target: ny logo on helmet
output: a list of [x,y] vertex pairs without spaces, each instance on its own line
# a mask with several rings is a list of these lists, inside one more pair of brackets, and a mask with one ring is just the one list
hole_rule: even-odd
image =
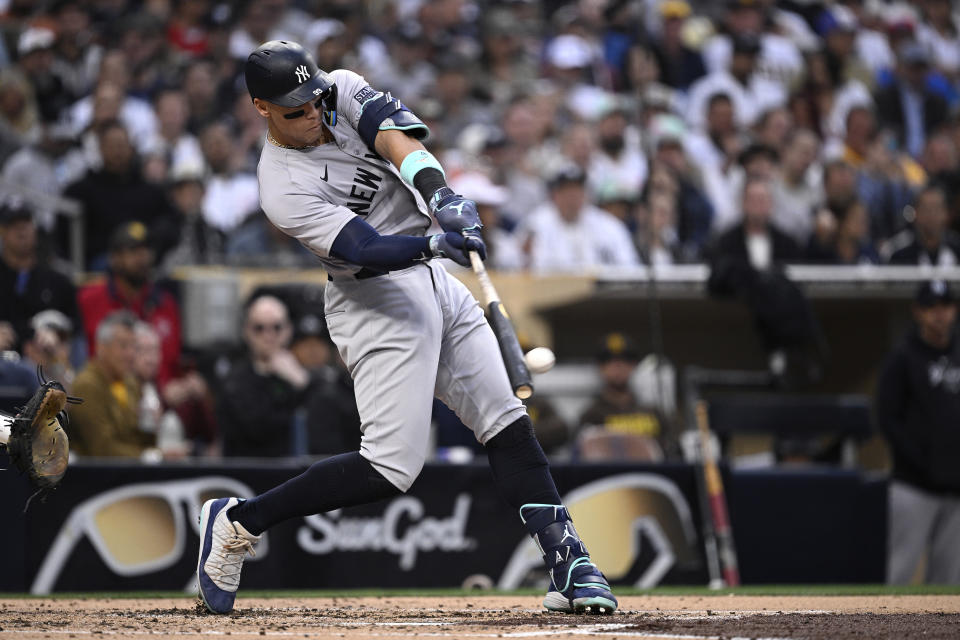
[[306,66],[305,65],[301,65],[295,69],[295,73],[299,82],[301,83],[307,80],[310,75]]

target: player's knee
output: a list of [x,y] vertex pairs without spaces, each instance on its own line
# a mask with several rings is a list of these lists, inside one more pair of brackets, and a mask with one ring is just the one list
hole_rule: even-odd
[[512,468],[523,469],[548,466],[548,461],[535,435],[532,423],[527,415],[523,415],[505,428],[499,433],[488,441],[485,446],[488,452],[488,458],[495,471],[506,470]]
[[532,422],[527,414],[524,414],[507,426],[485,443],[486,449],[498,449],[509,448],[528,443],[536,440]]

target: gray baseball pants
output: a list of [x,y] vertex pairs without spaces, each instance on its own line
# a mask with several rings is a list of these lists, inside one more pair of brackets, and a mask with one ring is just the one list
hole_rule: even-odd
[[888,498],[889,510],[887,580],[889,584],[910,584],[922,569],[921,582],[943,584],[960,584],[960,498],[941,496],[927,492],[913,485],[892,479],[889,488]]
[[524,406],[512,393],[496,339],[478,303],[466,287],[440,265],[428,262],[368,279],[337,278],[328,283],[325,295],[325,313],[329,332],[354,381],[362,434],[360,454],[400,491],[407,491],[419,474],[428,455],[433,396],[447,404],[483,444],[525,413]]

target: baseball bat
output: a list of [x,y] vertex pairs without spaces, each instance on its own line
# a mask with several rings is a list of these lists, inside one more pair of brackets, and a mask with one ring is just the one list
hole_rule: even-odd
[[700,438],[704,483],[703,487],[709,504],[709,508],[722,574],[722,579],[727,587],[739,586],[740,582],[737,557],[722,480],[711,442],[706,405],[705,401],[699,400],[696,407],[696,420]]
[[532,396],[533,388],[530,373],[524,361],[522,350],[508,314],[497,292],[490,279],[482,260],[477,252],[471,251],[469,253],[472,267],[479,281],[483,300],[483,305],[487,312],[489,322],[497,339],[511,387],[518,398],[526,399]]

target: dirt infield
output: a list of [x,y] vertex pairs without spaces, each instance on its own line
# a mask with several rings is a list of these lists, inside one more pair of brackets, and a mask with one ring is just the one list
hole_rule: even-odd
[[475,597],[290,598],[239,598],[236,611],[228,617],[197,613],[190,600],[81,599],[77,600],[0,599],[0,639],[71,638],[142,638],[149,635],[182,638],[229,636],[233,639],[272,637],[287,638],[406,639],[416,637],[477,638],[568,638],[574,635],[601,638],[687,639],[692,640],[747,638],[792,640],[895,639],[914,638],[935,639],[960,639],[960,596],[630,596],[621,599],[621,610],[612,616],[594,617],[553,614],[541,610],[538,597],[479,596]]

